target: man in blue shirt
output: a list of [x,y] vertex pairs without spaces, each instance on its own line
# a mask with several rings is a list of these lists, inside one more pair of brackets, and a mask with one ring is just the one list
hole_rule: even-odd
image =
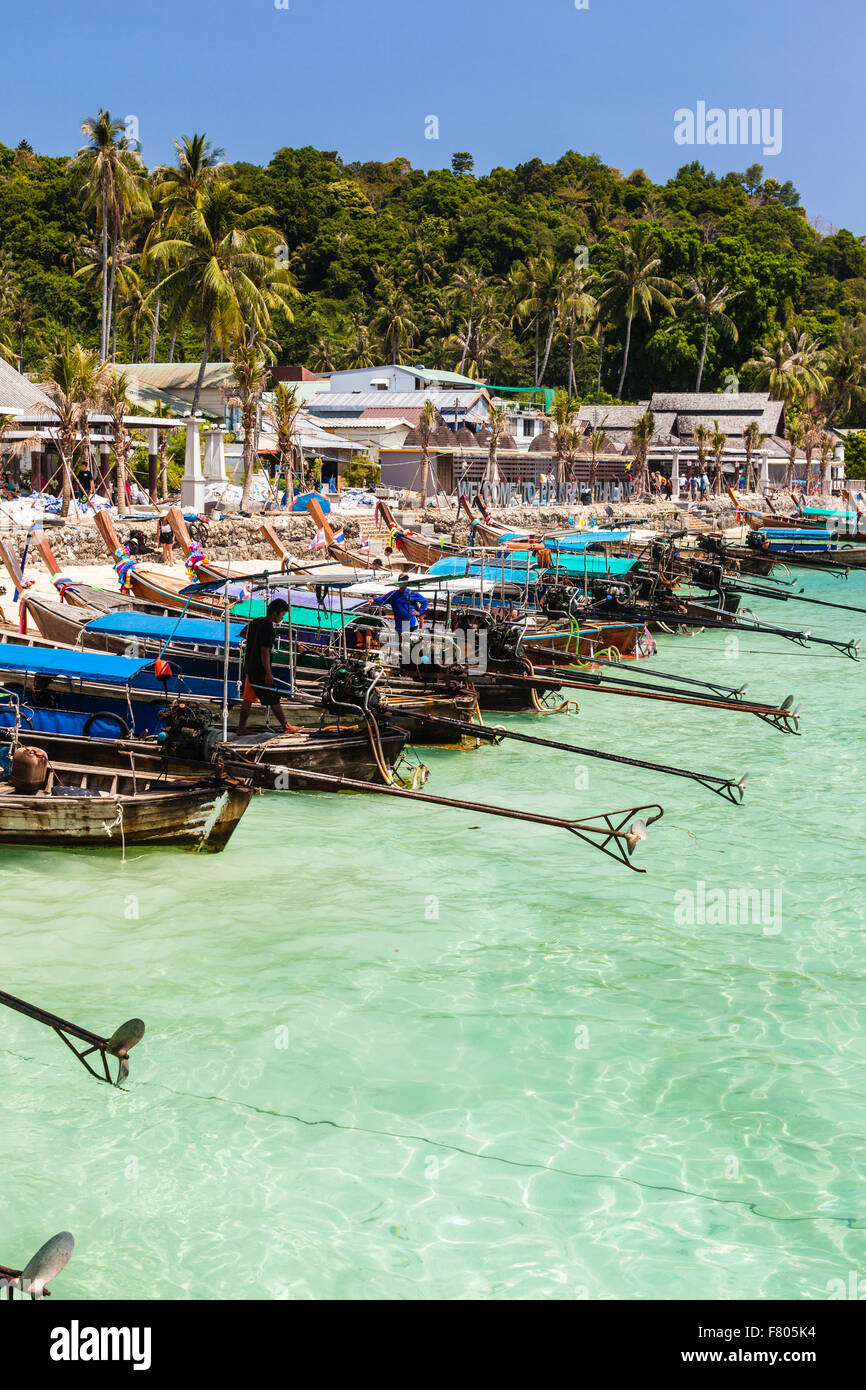
[[389,606],[393,614],[397,633],[402,634],[406,626],[410,632],[417,630],[428,606],[426,599],[420,592],[408,589],[409,577],[408,573],[400,573],[397,588],[376,601],[380,604]]

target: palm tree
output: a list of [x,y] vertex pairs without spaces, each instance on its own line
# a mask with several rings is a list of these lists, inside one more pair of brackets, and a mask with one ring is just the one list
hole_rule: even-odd
[[639,417],[631,430],[630,441],[633,452],[636,467],[633,479],[633,486],[636,493],[647,489],[648,481],[648,455],[655,428],[654,413],[648,410]]
[[528,302],[538,323],[546,330],[546,339],[542,360],[534,383],[537,387],[544,380],[556,328],[562,317],[566,267],[556,263],[550,255],[543,253],[534,263],[533,270],[534,286]]
[[422,409],[416,429],[416,435],[421,446],[422,454],[420,468],[420,479],[421,507],[426,507],[430,468],[430,448],[432,435],[439,422],[439,417],[435,406],[432,401],[426,400]]
[[293,316],[288,300],[299,297],[288,268],[275,260],[281,243],[278,233],[263,221],[273,213],[266,207],[243,210],[238,193],[221,179],[210,181],[176,236],[169,231],[149,252],[153,263],[169,270],[161,284],[173,299],[176,314],[187,313],[203,334],[203,351],[192,404],[193,415],[197,410],[206,368],[214,342],[224,349],[247,333],[247,342],[266,338],[271,332],[271,314],[279,309],[291,323]]
[[[175,432],[164,429],[158,429],[157,435],[158,479],[160,498],[163,502],[168,500],[168,472],[167,457],[169,438]],[[171,413],[167,405],[161,399],[155,406],[151,414],[158,418],[167,418]]]
[[191,209],[200,205],[205,192],[215,179],[225,177],[229,167],[224,162],[224,150],[214,147],[203,133],[196,133],[191,137],[185,136],[174,142],[178,164],[154,170],[154,177],[158,178],[157,193],[170,221],[175,225],[182,224]]
[[473,322],[476,304],[481,293],[488,283],[487,279],[474,267],[470,265],[458,266],[444,297],[453,304],[466,316],[466,329],[457,336],[462,348],[462,353],[457,370],[463,372],[473,333]]
[[827,409],[830,416],[844,421],[855,406],[866,400],[866,362],[864,358],[864,336],[862,326],[854,327],[847,323],[843,328],[838,342],[827,353],[828,381],[828,396]]
[[653,308],[660,308],[669,313],[674,311],[668,296],[673,290],[672,283],[656,273],[662,262],[655,248],[652,232],[647,224],[636,224],[620,236],[618,263],[603,276],[600,303],[604,309],[626,323],[626,334],[622,365],[616,397],[621,400],[628,364],[633,320],[639,315],[651,323]]
[[43,316],[36,305],[22,293],[17,293],[13,296],[9,311],[9,322],[12,330],[17,338],[17,350],[15,354],[19,372],[23,372],[24,366],[25,341],[28,333],[44,322]]
[[562,276],[561,313],[568,330],[568,373],[567,388],[571,393],[576,390],[574,366],[574,352],[576,341],[584,348],[593,340],[586,332],[577,334],[578,325],[585,327],[594,322],[598,311],[598,303],[589,287],[596,277],[588,269],[569,264],[564,270]]
[[723,458],[728,441],[725,432],[720,429],[718,419],[713,419],[713,431],[710,436],[710,442],[713,452],[715,464],[714,480],[713,485],[715,495],[720,496],[722,491],[723,473]]
[[4,360],[11,365],[15,366],[17,356],[15,350],[9,331],[6,326],[0,323],[0,359]]
[[404,345],[409,348],[417,332],[417,327],[411,316],[413,311],[411,303],[403,290],[387,279],[381,284],[381,299],[374,316],[373,326],[380,334],[385,355],[388,360],[398,364],[401,360],[401,353]]
[[757,490],[757,481],[754,474],[753,454],[761,449],[767,437],[760,430],[757,421],[751,419],[742,430],[742,434],[746,456],[745,463],[745,486],[746,492],[753,492]]
[[708,450],[712,439],[712,432],[706,423],[700,422],[692,427],[692,437],[696,448],[698,465],[702,475],[706,472],[706,463]]
[[492,405],[490,409],[490,413],[487,423],[489,433],[488,442],[488,462],[484,482],[492,484],[499,481],[497,458],[498,447],[502,436],[506,429],[507,419],[507,413],[505,407]]
[[703,336],[695,392],[700,392],[707,351],[710,320],[715,317],[737,342],[738,332],[733,320],[725,313],[726,306],[742,292],[732,291],[710,271],[686,278],[684,288],[686,292],[681,301],[684,310],[696,312],[703,322]]
[[235,345],[232,356],[233,376],[228,395],[228,404],[240,407],[243,436],[244,483],[240,507],[243,513],[249,510],[250,494],[257,451],[257,439],[260,401],[268,379],[268,369],[256,346],[240,342]]
[[510,324],[514,326],[526,323],[534,325],[534,384],[538,385],[539,377],[540,343],[540,319],[533,307],[537,277],[535,258],[529,256],[526,262],[515,261],[510,268],[504,286],[506,301],[509,306]]
[[155,319],[155,311],[149,294],[142,289],[141,281],[138,275],[134,274],[129,277],[117,317],[119,325],[126,335],[130,344],[130,363],[136,363],[139,359],[139,351],[142,334],[153,328]]
[[298,457],[299,488],[304,489],[303,462],[297,439],[297,420],[303,405],[299,385],[279,382],[276,386],[272,399],[265,404],[263,413],[268,422],[273,425],[277,440],[280,474],[285,480],[287,508],[291,502],[295,455]]
[[46,366],[49,382],[47,389],[54,403],[55,417],[46,432],[57,448],[61,459],[62,475],[62,491],[61,516],[67,517],[72,493],[73,465],[79,437],[83,399],[101,368],[97,354],[71,341],[68,334],[49,357]]
[[790,491],[793,487],[797,451],[803,443],[805,428],[802,416],[792,411],[789,415],[787,423],[787,434],[788,462],[785,476],[784,487]]
[[104,405],[111,417],[116,467],[116,501],[118,514],[123,517],[127,512],[127,496],[126,492],[129,460],[132,449],[132,437],[125,423],[125,416],[130,407],[129,394],[129,380],[126,374],[112,371],[105,384],[103,397]]
[[592,428],[590,434],[590,465],[588,485],[592,501],[596,501],[596,490],[598,466],[598,456],[604,449],[608,442],[604,426],[608,417],[606,414],[600,424]]
[[826,390],[825,357],[818,342],[810,337],[805,331],[798,334],[796,329],[786,331],[778,327],[771,338],[760,346],[760,355],[746,364],[752,371],[757,385],[765,386],[774,399],[783,401],[789,406],[812,394],[823,395]]
[[578,435],[576,424],[580,403],[577,399],[561,388],[557,388],[554,394],[550,415],[554,425],[553,435],[556,458],[557,486],[561,487],[565,483],[566,463],[572,459],[577,445]]
[[140,156],[126,138],[124,122],[112,119],[108,111],[100,108],[97,117],[87,117],[80,128],[87,142],[70,161],[70,167],[83,188],[86,206],[96,209],[101,235],[102,290],[100,355],[103,360],[108,356],[113,307],[115,254],[117,244],[122,237],[125,219],[130,213],[143,210],[148,203],[142,184],[142,168]]
[[803,432],[802,445],[805,457],[806,471],[807,490],[812,483],[812,458],[816,449],[820,449],[821,441],[824,432],[825,420],[816,401],[812,400],[809,410],[804,412],[802,419],[804,427]]

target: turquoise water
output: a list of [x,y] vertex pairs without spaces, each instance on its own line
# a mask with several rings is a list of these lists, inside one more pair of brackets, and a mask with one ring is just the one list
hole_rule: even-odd
[[[124,1092],[94,1082],[50,1033],[15,1013],[0,1018],[3,1136],[0,1263],[22,1262],[56,1229],[72,1229],[77,1253],[54,1287],[55,1298],[826,1298],[833,1281],[866,1274],[866,1041],[861,1027],[864,989],[861,757],[865,667],[833,655],[806,654],[780,639],[713,634],[661,639],[660,665],[749,686],[756,699],[803,699],[803,737],[782,736],[751,717],[585,694],[579,715],[512,718],[511,726],[750,779],[745,805],[735,809],[693,784],[514,744],[468,753],[423,750],[433,774],[428,790],[573,815],[661,800],[666,814],[635,854],[646,875],[632,874],[562,832],[379,799],[320,796],[257,798],[225,854],[203,858],[176,852],[101,854],[0,850],[4,988],[104,1033],[134,1014],[148,1023]],[[866,618],[764,603],[763,617],[846,637],[866,635]],[[809,592],[866,606],[866,579],[807,579]],[[727,902],[721,923],[699,905],[732,888],[759,894],[745,909]]]

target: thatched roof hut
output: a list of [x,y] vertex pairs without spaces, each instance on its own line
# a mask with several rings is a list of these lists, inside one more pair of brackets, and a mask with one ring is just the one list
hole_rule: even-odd
[[555,444],[553,439],[547,431],[543,431],[532,439],[528,447],[528,453],[536,453],[540,452],[549,453],[555,452]]
[[457,431],[453,441],[456,445],[464,447],[477,447],[477,436],[463,424]]
[[499,440],[499,448],[503,450],[517,450],[517,445],[512,435],[507,432],[503,432]]
[[454,433],[449,426],[443,423],[438,426],[432,437],[433,442],[439,447],[449,448],[453,446],[455,438]]

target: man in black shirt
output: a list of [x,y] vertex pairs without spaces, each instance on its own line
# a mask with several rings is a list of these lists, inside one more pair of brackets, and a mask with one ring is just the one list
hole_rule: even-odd
[[271,662],[271,653],[276,637],[276,623],[280,622],[288,608],[287,601],[275,598],[268,606],[266,616],[254,619],[244,629],[246,644],[244,670],[245,682],[237,735],[242,736],[245,732],[252,704],[257,702],[273,711],[284,733],[299,732],[297,728],[288,725],[280,701],[280,695],[275,686]]

